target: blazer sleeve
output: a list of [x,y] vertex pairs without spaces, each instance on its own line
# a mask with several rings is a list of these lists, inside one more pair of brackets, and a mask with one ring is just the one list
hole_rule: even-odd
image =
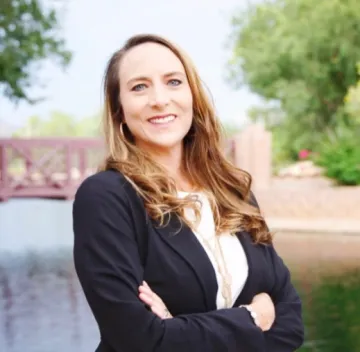
[[301,301],[294,287],[291,282],[290,272],[276,252],[273,246],[270,246],[269,249],[273,265],[273,268],[275,276],[275,285],[270,295],[274,303],[275,307],[276,318],[274,323],[270,330],[264,333],[267,349],[268,352],[292,352],[298,349],[304,342],[304,328],[302,316],[302,306]]
[[197,352],[201,351],[212,352],[267,352],[264,334],[253,322],[247,311],[241,308],[232,308],[194,314],[177,316],[171,319],[162,320],[149,310],[138,298],[138,288],[143,278],[143,270],[134,234],[133,221],[140,221],[131,217],[131,200],[118,182],[109,182],[96,176],[86,179],[78,190],[73,205],[74,257],[76,271],[89,305],[98,324],[102,339],[117,352]]
[[[274,303],[276,316],[275,321],[270,330],[264,333],[266,344],[266,352],[292,352],[298,349],[304,343],[304,326],[302,316],[302,303],[291,281],[291,276],[289,270],[281,258],[277,253],[273,245],[268,245],[267,249],[271,260],[275,278],[275,284],[270,295]],[[259,208],[259,205],[253,193],[251,193],[250,200],[251,204]]]

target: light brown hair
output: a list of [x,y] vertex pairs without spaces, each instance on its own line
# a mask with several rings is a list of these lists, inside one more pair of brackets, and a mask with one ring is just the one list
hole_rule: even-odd
[[221,124],[217,118],[213,107],[205,92],[199,76],[191,61],[183,51],[166,39],[155,35],[146,34],[134,36],[127,40],[124,46],[113,54],[108,63],[104,79],[105,110],[103,122],[108,154],[102,170],[113,169],[120,171],[131,183],[143,200],[149,216],[158,222],[161,226],[165,225],[170,214],[175,214],[190,227],[194,226],[184,216],[185,207],[193,208],[198,219],[200,214],[196,203],[191,196],[180,200],[177,196],[175,183],[161,166],[154,162],[147,153],[136,146],[129,130],[124,123],[124,118],[120,98],[120,85],[119,68],[122,59],[128,51],[137,46],[146,43],[156,43],[162,45],[172,51],[183,64],[193,98],[193,124],[188,134],[184,139],[183,168],[192,184],[208,194],[212,206],[217,234],[228,232],[235,233],[242,230],[249,231],[254,241],[258,243],[271,243],[271,236],[257,207],[251,205],[251,176],[246,172],[237,168],[228,161],[223,152]]

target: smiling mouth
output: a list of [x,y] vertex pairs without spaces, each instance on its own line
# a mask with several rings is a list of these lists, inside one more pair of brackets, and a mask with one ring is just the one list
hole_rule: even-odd
[[176,115],[170,114],[169,115],[157,116],[155,116],[147,120],[150,122],[150,123],[159,125],[163,124],[167,124],[170,123],[176,119]]

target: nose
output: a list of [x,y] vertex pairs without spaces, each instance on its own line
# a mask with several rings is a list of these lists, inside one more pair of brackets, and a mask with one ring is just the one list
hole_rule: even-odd
[[158,86],[153,86],[149,95],[149,102],[150,106],[154,108],[155,107],[161,108],[166,106],[169,104],[170,98],[168,90],[162,85],[156,85]]

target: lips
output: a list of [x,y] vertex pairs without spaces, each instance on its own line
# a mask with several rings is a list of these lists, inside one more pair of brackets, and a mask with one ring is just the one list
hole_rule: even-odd
[[170,123],[176,119],[176,115],[172,114],[168,114],[166,115],[160,115],[154,116],[148,119],[149,122],[153,124],[165,124]]

